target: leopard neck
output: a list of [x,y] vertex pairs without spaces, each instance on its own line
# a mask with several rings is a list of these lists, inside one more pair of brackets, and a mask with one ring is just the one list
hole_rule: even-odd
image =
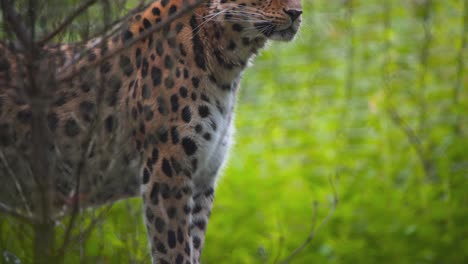
[[[203,6],[181,16],[152,34],[134,44],[133,48],[129,49],[130,54],[127,54],[129,58],[135,58],[138,70],[142,67],[143,72],[146,72],[145,61],[154,61],[161,60],[165,70],[173,70],[172,65],[181,61],[192,70],[195,69],[207,77],[219,87],[225,90],[234,90],[243,71],[248,65],[250,60],[266,42],[265,37],[257,35],[253,37],[248,34],[249,32],[239,24],[230,22],[210,20],[206,19],[209,14],[209,7]],[[150,5],[147,9],[131,18],[128,28],[121,32],[122,45],[139,37],[156,24],[161,24],[173,14],[178,7],[168,5],[163,7],[162,2],[158,1]]]
[[210,14],[206,8],[199,8],[190,19],[190,25],[193,31],[193,45],[202,47],[204,52],[206,63],[207,72],[218,82],[218,85],[224,86],[238,80],[244,70],[249,64],[249,62],[265,44],[266,40],[263,36],[257,36],[253,37],[249,35],[246,29],[241,25],[236,23],[220,21],[209,21],[205,18]]

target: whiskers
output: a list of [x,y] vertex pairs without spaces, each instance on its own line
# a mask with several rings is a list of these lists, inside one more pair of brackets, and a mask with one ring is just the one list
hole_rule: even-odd
[[246,6],[240,6],[237,4],[223,4],[221,9],[217,9],[208,3],[204,3],[205,7],[211,11],[209,14],[201,17],[202,21],[197,27],[192,30],[192,33],[196,34],[207,25],[211,22],[223,22],[240,23],[249,25],[250,26],[244,29],[244,33],[252,35],[262,35],[258,32],[267,34],[272,31],[275,27],[272,22],[267,16],[263,14],[262,10]]
[[212,21],[218,21],[219,17],[227,12],[227,10],[222,10],[216,13],[205,16],[202,18],[203,22],[191,31],[193,32],[197,32],[202,28],[208,23]]
[[274,24],[266,22],[261,22],[259,23],[255,23],[254,26],[246,28],[245,30],[250,31],[256,31],[266,36],[269,36],[273,34],[277,27]]

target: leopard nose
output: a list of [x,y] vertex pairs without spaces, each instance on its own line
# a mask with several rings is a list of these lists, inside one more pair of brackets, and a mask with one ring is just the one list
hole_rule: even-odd
[[284,12],[291,17],[292,21],[294,21],[300,17],[300,16],[303,12],[302,10],[294,9],[284,9]]

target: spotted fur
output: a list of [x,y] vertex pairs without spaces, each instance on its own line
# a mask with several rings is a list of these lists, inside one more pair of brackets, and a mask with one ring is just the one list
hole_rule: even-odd
[[[107,40],[99,38],[82,45],[74,44],[43,48],[43,67],[56,67],[58,76],[72,76],[58,83],[58,88],[51,93],[46,122],[53,139],[47,153],[54,157],[55,207],[57,211],[70,209],[74,199],[79,199],[81,207],[97,205],[140,194],[144,202],[144,214],[154,263],[199,263],[214,196],[216,179],[227,155],[233,132],[234,107],[240,78],[249,61],[268,40],[290,41],[300,26],[302,8],[299,0],[207,0],[194,10],[183,15],[149,36],[135,42],[139,36],[177,13],[187,1],[177,0],[160,0],[153,3],[142,12],[132,17],[125,28]],[[20,210],[34,212],[31,201],[35,188],[29,164],[31,152],[31,101],[20,89],[28,84],[23,82],[22,56],[0,43],[0,175],[2,183],[0,187],[0,201]],[[124,45],[130,46],[117,55],[100,62],[98,67],[90,67]],[[75,193],[76,188],[75,175],[79,168],[82,176],[79,193]]]

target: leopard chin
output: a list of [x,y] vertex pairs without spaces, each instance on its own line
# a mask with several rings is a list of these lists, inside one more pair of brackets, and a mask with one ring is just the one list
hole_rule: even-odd
[[297,34],[298,30],[298,27],[294,27],[292,26],[284,30],[274,31],[268,38],[272,40],[288,42],[293,40]]
[[293,40],[297,34],[299,30],[301,22],[300,20],[295,20],[289,27],[283,28],[277,26],[272,23],[257,23],[253,26],[268,39],[276,41],[279,41],[288,42]]

